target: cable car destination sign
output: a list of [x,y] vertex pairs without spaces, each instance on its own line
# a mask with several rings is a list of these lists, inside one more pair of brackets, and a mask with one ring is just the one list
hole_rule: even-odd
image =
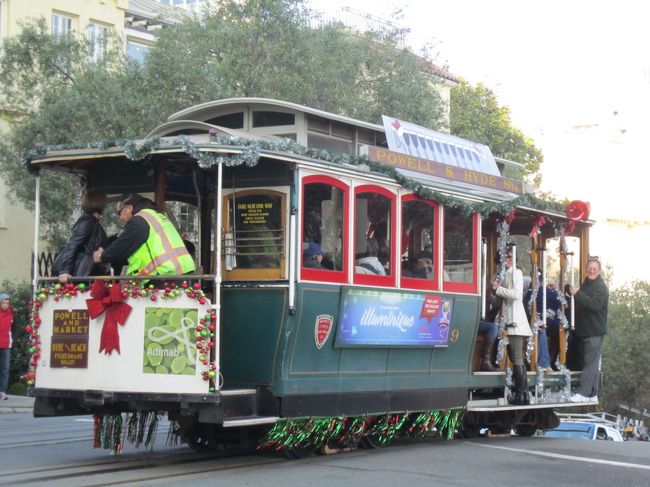
[[385,131],[389,149],[373,146],[368,147],[368,156],[371,161],[405,171],[449,179],[460,182],[523,195],[523,183],[517,180],[501,177],[498,167],[489,147],[393,118],[383,116]]

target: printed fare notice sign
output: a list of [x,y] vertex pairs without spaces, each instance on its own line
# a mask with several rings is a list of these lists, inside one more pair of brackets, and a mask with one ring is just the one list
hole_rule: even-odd
[[87,368],[88,360],[88,341],[89,317],[87,309],[78,309],[76,310],[55,310],[53,317],[53,331],[51,341],[51,353],[50,366],[53,368]]

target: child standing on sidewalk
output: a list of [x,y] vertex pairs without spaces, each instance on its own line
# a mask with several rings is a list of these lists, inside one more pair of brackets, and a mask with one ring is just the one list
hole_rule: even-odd
[[14,317],[9,295],[5,293],[0,293],[0,400],[7,399],[6,390],[8,385],[10,361],[10,352],[12,340],[11,333],[11,328],[13,323]]

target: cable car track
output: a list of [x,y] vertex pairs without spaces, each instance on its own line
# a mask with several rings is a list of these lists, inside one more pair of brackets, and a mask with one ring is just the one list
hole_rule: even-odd
[[112,457],[108,459],[97,461],[81,462],[65,465],[52,465],[4,472],[0,479],[0,485],[27,484],[46,482],[50,485],[61,485],[98,486],[131,484],[137,482],[154,481],[160,479],[167,479],[212,472],[252,467],[287,461],[279,456],[237,454],[230,452],[208,455],[201,455],[194,452],[171,453],[167,452],[162,454],[156,454],[143,458]]

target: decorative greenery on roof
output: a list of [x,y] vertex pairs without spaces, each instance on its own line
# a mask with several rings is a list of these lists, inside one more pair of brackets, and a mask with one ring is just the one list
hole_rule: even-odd
[[197,161],[199,167],[207,169],[218,164],[229,166],[245,165],[251,167],[256,165],[264,151],[289,153],[334,164],[358,166],[367,166],[371,171],[388,177],[420,196],[459,210],[466,215],[477,213],[484,217],[494,213],[506,216],[512,209],[522,206],[541,211],[565,213],[565,205],[557,202],[544,200],[531,194],[524,194],[504,202],[484,202],[470,201],[435,190],[401,173],[394,168],[385,166],[372,161],[365,156],[358,156],[342,153],[310,148],[288,139],[270,142],[230,136],[211,135],[209,143],[222,146],[229,146],[236,150],[236,154],[220,154],[199,150],[206,143],[196,143],[185,135],[172,138],[153,137],[143,140],[106,140],[80,145],[55,146],[34,149],[23,154],[23,163],[29,165],[33,159],[52,151],[93,149],[104,150],[124,147],[124,156],[133,161],[139,161],[163,145],[181,147],[182,151]]

